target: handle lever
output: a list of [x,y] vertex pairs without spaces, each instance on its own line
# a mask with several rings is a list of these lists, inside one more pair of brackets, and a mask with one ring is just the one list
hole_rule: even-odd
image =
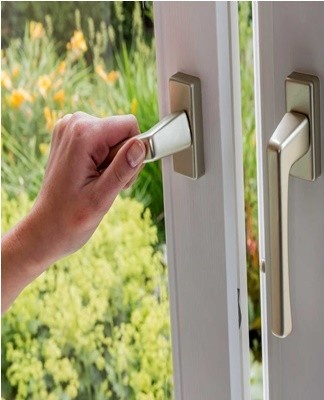
[[270,254],[271,296],[272,328],[273,334],[278,337],[285,337],[289,335],[292,329],[291,303],[290,298],[288,250],[288,197],[289,175],[312,181],[320,175],[320,151],[319,80],[315,76],[294,72],[286,78],[286,113],[270,139],[267,150],[268,159],[269,199]]
[[[144,163],[155,161],[169,155],[174,154],[190,147],[192,143],[190,127],[186,113],[183,111],[181,112],[173,113],[164,118],[145,133],[134,136],[136,138],[144,142],[147,150]],[[119,150],[130,138],[128,138],[110,149],[108,156],[102,164],[98,168],[98,170],[103,170],[110,164]]]
[[[204,162],[203,139],[202,116],[201,89],[200,78],[178,72],[170,78],[169,82],[170,98],[170,106],[171,114],[162,120],[147,132],[136,137],[145,143],[147,151],[145,163],[157,160],[169,155],[174,154],[173,161],[174,171],[180,174],[195,180],[204,175]],[[104,162],[97,169],[100,171],[106,168],[110,163],[124,142],[122,142],[112,148]]]
[[285,337],[291,332],[292,326],[289,282],[288,253],[288,186],[290,169],[295,162],[307,153],[309,146],[309,125],[307,117],[301,114],[295,113],[286,113],[271,138],[268,145],[269,200],[270,214],[270,243],[271,265],[271,288],[272,310],[272,330],[275,335],[281,337]]
[[144,134],[137,135],[136,137],[144,142],[147,148],[147,154],[144,163],[155,161],[169,155],[174,154],[191,146],[191,131],[186,113],[184,111],[169,115],[163,119]]

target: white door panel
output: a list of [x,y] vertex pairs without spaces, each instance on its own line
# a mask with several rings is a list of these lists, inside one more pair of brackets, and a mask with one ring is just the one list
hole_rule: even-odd
[[[266,260],[266,274],[262,274],[263,334],[265,374],[265,397],[276,400],[299,399],[322,399],[324,391],[324,212],[323,136],[324,118],[324,4],[320,2],[261,2],[254,5],[254,19],[256,74],[256,96],[259,173],[260,241],[260,256]],[[271,334],[270,315],[270,289],[267,268],[269,256],[269,239],[267,166],[266,149],[268,141],[285,112],[285,79],[293,70],[316,75],[320,78],[322,157],[322,175],[314,182],[305,181],[291,177],[289,181],[289,251],[290,285],[292,312],[292,333],[285,339],[276,338]]]
[[[242,148],[240,122],[239,62],[237,24],[237,5],[224,2],[156,2],[154,10],[161,117],[169,113],[169,99],[168,82],[170,77],[178,71],[199,77],[202,85],[202,96],[204,135],[205,175],[195,182],[174,172],[171,158],[164,160],[163,167],[168,259],[170,286],[173,357],[176,400],[248,399],[248,364],[249,360],[247,314],[242,158]],[[239,330],[237,291],[238,287],[241,292],[242,325]]]

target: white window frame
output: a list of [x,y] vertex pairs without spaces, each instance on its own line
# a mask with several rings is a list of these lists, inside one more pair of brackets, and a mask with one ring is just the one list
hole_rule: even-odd
[[[241,399],[250,400],[249,387],[249,360],[244,205],[243,170],[240,93],[238,23],[236,2],[154,2],[155,35],[156,39],[160,112],[161,118],[169,113],[169,78],[178,71],[200,77],[202,87],[204,137],[205,175],[195,182],[174,172],[171,157],[163,161],[163,173],[170,294],[175,396],[177,400]],[[240,292],[241,328],[238,323],[238,288]]]
[[324,321],[323,314],[324,292],[324,272],[323,268],[324,252],[323,242],[324,228],[323,200],[324,194],[323,157],[322,161],[322,175],[314,182],[302,180],[294,177],[289,178],[288,232],[289,252],[289,274],[292,317],[292,333],[285,338],[277,338],[271,333],[270,300],[269,242],[269,224],[267,152],[268,141],[285,113],[285,79],[293,70],[319,76],[320,82],[322,156],[324,152],[324,115],[323,111],[324,93],[324,31],[323,27],[324,7],[323,2],[253,2],[256,121],[258,166],[259,246],[260,261],[264,261],[265,269],[261,276],[261,298],[263,362],[264,377],[263,382],[264,400],[309,399],[323,398],[324,386]]

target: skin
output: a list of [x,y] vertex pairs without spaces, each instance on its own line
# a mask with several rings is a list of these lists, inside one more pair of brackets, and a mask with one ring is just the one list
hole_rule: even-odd
[[131,115],[105,118],[97,118],[81,112],[69,114],[58,121],[54,129],[49,157],[41,190],[30,213],[26,216],[2,238],[2,271],[1,275],[2,295],[2,313],[5,312],[22,290],[52,264],[56,261],[80,249],[90,238],[122,189],[126,188],[134,182],[142,166],[146,151],[145,146],[142,142],[132,137],[140,133],[135,117]]

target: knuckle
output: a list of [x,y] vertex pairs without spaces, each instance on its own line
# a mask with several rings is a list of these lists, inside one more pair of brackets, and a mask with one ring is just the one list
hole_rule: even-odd
[[89,126],[89,124],[87,120],[80,116],[75,116],[77,117],[72,116],[71,121],[71,128],[73,135],[80,136],[84,134],[87,130]]
[[77,111],[72,114],[72,119],[78,119],[87,117],[89,115],[86,113],[81,111]]
[[61,121],[58,121],[54,127],[54,128],[53,132],[52,137],[55,138],[61,135],[62,131],[63,131],[61,123]]
[[62,124],[62,120],[60,121],[58,121],[54,127],[54,129],[52,135],[52,143],[57,142],[59,142],[62,136],[65,129],[64,125]]

